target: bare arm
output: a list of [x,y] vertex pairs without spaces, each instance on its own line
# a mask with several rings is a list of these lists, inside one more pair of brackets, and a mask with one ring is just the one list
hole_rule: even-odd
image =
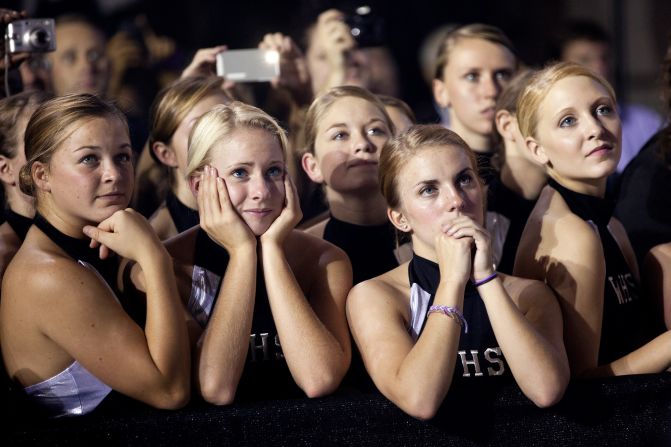
[[671,330],[671,242],[653,247],[648,253],[644,261],[644,267],[643,283],[646,294],[654,300],[655,310],[662,312],[666,328]]
[[[297,384],[310,398],[332,393],[338,386],[349,366],[351,355],[345,313],[345,301],[352,282],[351,268],[345,255],[333,247],[324,251],[318,261],[317,273],[307,297],[301,289],[285,255],[284,242],[301,217],[297,194],[290,177],[285,175],[285,188],[287,195],[287,203],[282,213],[261,237],[261,254],[269,302],[287,364]],[[310,244],[310,240],[303,235],[297,235]]]
[[[59,300],[59,306],[43,325],[45,333],[101,380],[120,392],[159,408],[179,408],[187,402],[190,394],[190,355],[187,333],[182,314],[182,307],[177,295],[171,260],[143,217],[131,210],[119,211],[96,227],[85,227],[86,234],[99,243],[125,257],[135,260],[143,270],[147,289],[147,317],[144,331],[133,322],[118,304],[109,288],[95,275],[70,262],[64,262],[62,268],[54,267],[52,287],[45,286],[45,296],[66,296],[69,300]],[[78,284],[77,293],[72,292],[71,284]]]

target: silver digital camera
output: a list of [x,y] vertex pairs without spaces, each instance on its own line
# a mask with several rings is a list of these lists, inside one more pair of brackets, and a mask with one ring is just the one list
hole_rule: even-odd
[[19,20],[9,23],[6,30],[6,37],[9,53],[26,52],[44,52],[55,51],[56,45],[54,19],[49,18],[45,19],[29,19]]

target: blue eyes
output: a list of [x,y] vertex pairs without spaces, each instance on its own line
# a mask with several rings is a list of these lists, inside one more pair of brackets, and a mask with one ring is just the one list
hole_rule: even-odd
[[[597,106],[593,113],[597,116],[607,117],[612,115],[614,110],[612,106],[605,104]],[[577,122],[577,118],[573,116],[566,116],[559,121],[559,126],[564,128],[574,126]]]
[[596,112],[598,115],[607,116],[612,114],[613,110],[610,106],[606,105],[601,105],[603,106],[599,106],[596,110]]
[[[86,165],[92,166],[96,165],[101,162],[101,157],[97,154],[90,153],[83,156],[79,159],[79,163]],[[129,153],[121,153],[114,155],[114,163],[123,164],[129,164],[132,160],[132,155]]]
[[572,117],[566,117],[561,120],[559,125],[561,126],[559,127],[569,127],[576,123],[576,119]]
[[[275,166],[268,168],[265,174],[268,178],[273,178],[282,177],[284,173],[283,168],[278,166]],[[249,172],[243,168],[238,168],[231,171],[231,176],[237,179],[245,179],[249,176]]]
[[465,186],[470,185],[473,179],[471,175],[467,174],[463,174],[459,176],[457,180],[460,185]]
[[[381,127],[373,127],[366,130],[366,135],[373,136],[383,136],[387,135],[387,131]],[[331,139],[335,141],[344,140],[349,136],[349,132],[339,131],[331,135]]]

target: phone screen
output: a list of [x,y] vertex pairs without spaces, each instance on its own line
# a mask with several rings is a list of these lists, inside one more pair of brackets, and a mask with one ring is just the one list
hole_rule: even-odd
[[257,49],[244,49],[242,50],[230,50],[221,52],[217,56],[217,75],[236,82],[267,82],[278,76],[280,72],[279,67],[279,55],[276,51]]

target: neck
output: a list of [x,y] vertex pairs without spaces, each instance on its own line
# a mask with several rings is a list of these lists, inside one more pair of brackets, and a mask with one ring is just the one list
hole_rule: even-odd
[[20,215],[24,217],[30,218],[34,217],[35,212],[34,203],[32,198],[18,191],[10,190],[6,197],[8,207],[15,213]]
[[450,116],[450,129],[457,133],[468,145],[475,153],[488,153],[492,152],[491,141],[489,135],[483,135],[472,131],[468,129],[451,113]]
[[62,233],[73,238],[80,239],[85,239],[86,237],[82,230],[85,225],[91,225],[93,226],[98,225],[94,222],[81,222],[83,221],[75,222],[73,218],[68,218],[52,208],[51,206],[45,205],[38,205],[37,210],[52,226]]
[[544,167],[534,163],[523,156],[515,154],[509,154],[508,148],[506,147],[504,162],[501,168],[501,180],[504,185],[512,191],[528,200],[535,200],[539,195],[542,189],[547,182],[547,176]]
[[575,192],[600,198],[604,198],[605,195],[607,179],[603,178],[586,180],[579,180],[563,177],[550,169],[549,176],[566,188]]
[[334,191],[327,187],[326,194],[331,214],[335,218],[348,223],[359,225],[379,225],[387,222],[387,207],[384,198],[378,190],[363,192],[358,191],[354,193],[345,194]]
[[197,199],[192,192],[186,180],[181,175],[177,168],[174,172],[174,183],[172,189],[173,194],[177,197],[179,201],[188,207],[194,210],[198,209],[197,203]]

